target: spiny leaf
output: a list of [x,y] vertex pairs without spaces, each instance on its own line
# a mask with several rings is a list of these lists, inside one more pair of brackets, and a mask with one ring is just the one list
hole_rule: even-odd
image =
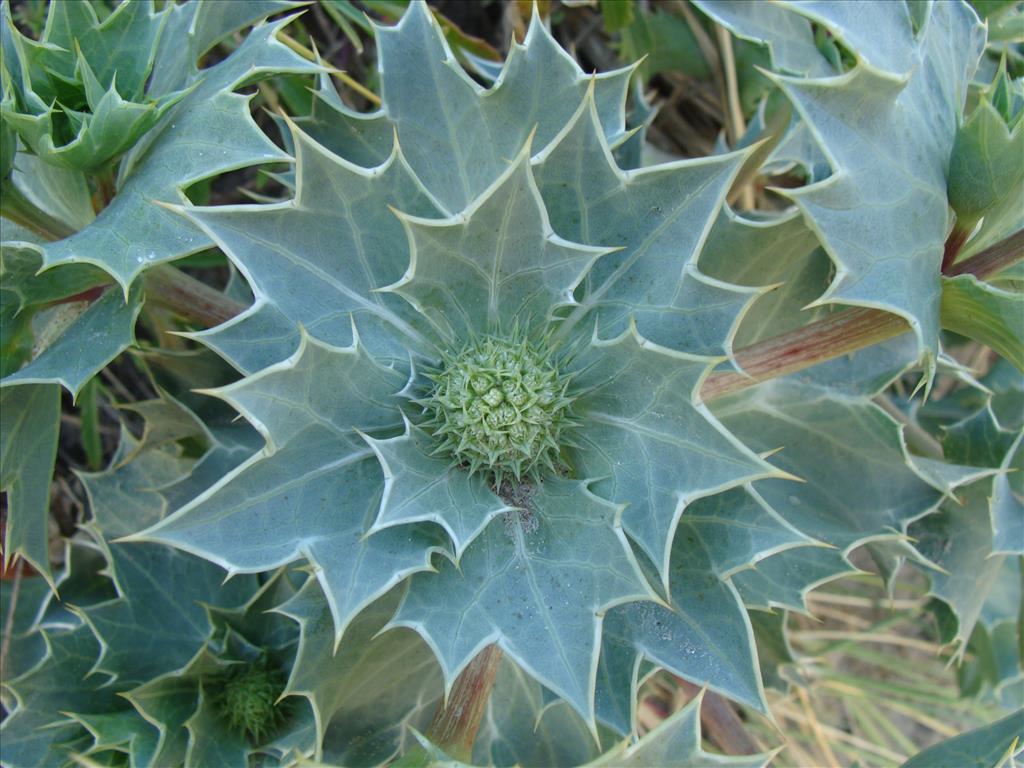
[[390,625],[410,627],[420,633],[438,655],[449,690],[458,674],[486,644],[497,643],[523,668],[565,699],[594,727],[594,691],[602,613],[617,603],[652,597],[616,521],[620,508],[591,494],[581,482],[550,478],[530,490],[529,509],[492,522],[463,555],[458,571],[451,563],[442,563],[436,575],[416,574],[411,580],[409,590]]
[[[338,346],[352,344],[352,316],[371,352],[404,359],[408,357],[395,335],[403,334],[424,353],[430,351],[430,342],[423,337],[425,323],[403,300],[375,290],[400,279],[408,265],[408,250],[402,226],[386,207],[391,204],[413,215],[435,215],[439,211],[412,174],[401,152],[397,150],[382,165],[369,171],[342,161],[297,129],[292,134],[296,155],[297,180],[295,200],[268,206],[229,206],[183,209],[236,263],[251,284],[258,300],[249,311],[218,331],[198,337],[250,371],[279,360],[268,357],[260,342],[269,338],[280,349],[283,334],[288,355],[299,341],[294,325],[299,323],[319,339]],[[269,313],[277,322],[267,323]]]
[[840,550],[821,547],[813,547],[786,550],[762,560],[752,568],[737,573],[731,579],[747,608],[766,610],[783,608],[801,613],[807,613],[806,596],[813,589],[845,575],[859,572]]
[[950,203],[957,215],[957,227],[967,232],[982,218],[988,218],[1012,204],[1009,200],[1018,200],[1024,178],[1024,166],[1018,159],[1024,151],[1024,121],[1021,116],[1020,102],[1024,95],[1024,84],[1012,81],[1007,74],[1004,60],[992,82],[982,93],[979,102],[957,133],[950,160],[948,192]]
[[[774,77],[815,134],[832,167],[834,175],[823,181],[788,193],[803,212],[836,263],[838,274],[821,301],[873,306],[900,314],[909,321],[926,359],[931,360],[938,354],[939,300],[938,272],[948,228],[946,173],[967,84],[981,53],[983,35],[966,3],[942,3],[934,6],[920,41],[899,51],[897,58],[869,43],[893,44],[893,37],[878,38],[874,14],[906,14],[902,3],[879,3],[868,6],[873,12],[863,14],[842,5],[798,7],[799,11],[834,26],[866,60],[843,77],[818,80]],[[885,26],[907,37],[911,34],[909,17],[898,26]],[[875,61],[882,71],[865,62]]]
[[214,765],[243,767],[247,765],[250,747],[245,735],[241,732],[223,729],[215,701],[216,690],[203,686],[200,692],[198,710],[186,721],[185,726],[189,734],[189,744],[185,759],[185,765],[196,766]]
[[916,541],[915,546],[928,560],[942,568],[942,572],[930,572],[931,592],[951,606],[958,620],[957,641],[965,645],[981,612],[983,601],[1000,571],[1005,556],[993,555],[993,534],[989,512],[989,497],[992,481],[979,481],[960,491],[958,503],[946,502],[937,512],[922,519],[910,528],[910,534]]
[[[170,456],[160,450],[147,451],[132,462],[103,473],[80,476],[88,494],[93,519],[88,525],[106,552],[112,577],[118,589],[119,598],[81,610],[103,647],[95,668],[106,673],[120,686],[139,685],[154,677],[182,668],[209,638],[213,626],[207,621],[203,604],[234,606],[245,601],[256,588],[255,578],[236,578],[225,584],[222,571],[213,564],[156,544],[120,544],[110,542],[114,537],[132,531],[139,523],[151,522],[154,511],[159,516],[161,507],[152,497],[158,497],[155,488],[181,473]],[[149,504],[126,504],[124,500],[148,492],[152,498]],[[149,513],[150,522],[137,512],[140,508]],[[122,445],[122,453],[132,450]]]
[[142,306],[140,289],[132,290],[126,302],[119,291],[109,290],[78,313],[66,305],[60,305],[49,312],[64,310],[70,313],[70,321],[57,319],[51,328],[43,328],[36,341],[39,349],[27,365],[6,377],[0,383],[4,386],[17,383],[57,383],[76,396],[88,381],[123,351],[133,344],[135,323]]
[[51,2],[42,38],[37,42],[21,35],[11,21],[7,2],[3,6],[3,44],[8,85],[0,106],[4,121],[16,130],[25,144],[45,162],[75,170],[97,171],[116,159],[157,123],[161,116],[182,97],[183,91],[151,97],[143,92],[168,11],[155,12],[152,0],[120,4],[101,23],[91,2]]
[[276,567],[304,556],[312,561],[320,574],[337,623],[337,638],[358,611],[411,572],[428,568],[430,553],[441,546],[440,530],[429,526],[364,535],[378,510],[383,481],[376,457],[355,430],[373,431],[400,426],[403,420],[392,397],[404,384],[407,377],[372,360],[358,341],[348,348],[336,349],[304,336],[298,351],[288,360],[214,393],[240,410],[266,436],[267,447],[174,514],[133,538],[168,543],[210,559],[233,572],[254,572]]
[[825,77],[835,73],[827,59],[819,52],[810,23],[805,19],[773,3],[749,3],[742,0],[694,0],[694,4],[707,15],[739,37],[767,45],[775,70],[813,77]]
[[[36,630],[37,620],[52,592],[48,581],[40,576],[31,576],[23,572],[17,584],[17,600],[13,599],[17,580],[8,578],[0,580],[0,602],[4,607],[4,613],[11,615],[9,630],[6,625],[2,641],[7,644],[4,660],[4,674],[6,680],[13,680],[37,665],[45,654],[46,648],[42,635]],[[15,708],[13,697],[9,697],[6,687],[0,687],[0,701],[9,713]]]
[[681,518],[671,554],[668,607],[639,602],[611,609],[604,624],[604,641],[598,676],[598,716],[624,734],[635,728],[633,706],[636,699],[641,658],[762,711],[768,711],[757,675],[756,655],[747,614],[734,587],[725,579],[731,572],[749,567],[773,553],[805,544],[807,539],[776,516],[753,491],[740,488],[693,502]]
[[179,89],[196,79],[199,72],[200,58],[217,43],[243,27],[257,23],[274,13],[300,7],[303,0],[251,0],[245,3],[226,3],[209,0],[196,0],[171,6],[165,28],[156,52],[149,90],[154,93],[163,94]]
[[67,761],[67,753],[63,743],[83,734],[82,728],[61,713],[72,710],[88,713],[102,713],[123,709],[113,689],[103,687],[101,678],[88,678],[101,647],[90,630],[83,625],[73,630],[61,632],[42,632],[47,648],[46,656],[35,668],[6,684],[13,692],[18,703],[16,709],[0,725],[0,761],[12,768],[35,768],[41,765],[64,765]]
[[11,297],[12,305],[20,312],[71,297],[108,282],[106,275],[101,271],[89,265],[73,265],[40,273],[42,261],[31,244],[9,240],[0,246],[0,294]]
[[539,156],[535,174],[555,232],[576,242],[619,250],[596,261],[586,278],[587,293],[569,324],[579,320],[583,310],[599,306],[606,333],[618,333],[626,326],[626,318],[633,317],[642,335],[658,344],[693,354],[726,354],[733,325],[756,291],[737,288],[701,275],[694,263],[743,157],[738,155],[679,162],[623,172],[615,164],[599,124],[593,92],[589,93],[554,144]]
[[780,215],[754,219],[741,216],[725,205],[720,212],[700,254],[699,268],[711,277],[738,285],[761,288],[772,285],[772,290],[755,298],[753,305],[743,314],[733,345],[742,347],[802,326],[817,318],[822,311],[807,308],[827,287],[831,270],[831,263],[818,246],[817,239],[807,227],[798,212],[792,211]]
[[636,742],[626,741],[588,765],[597,766],[643,766],[656,765],[668,768],[710,768],[717,766],[743,768],[764,768],[776,753],[740,756],[728,756],[705,752],[701,744],[700,709],[703,698],[702,692],[683,708],[666,719]]
[[586,724],[564,700],[548,702],[540,685],[505,656],[500,666],[481,726],[473,746],[473,763],[477,765],[514,765],[579,766],[597,756],[598,748]]
[[[88,226],[95,218],[88,184],[84,173],[45,163],[37,157],[21,150],[13,159],[14,166],[9,177],[3,180],[4,192],[3,209],[11,202],[10,190],[21,194],[29,202],[46,215],[53,217],[63,229],[77,230]],[[20,230],[12,221],[5,221],[3,239],[38,243],[42,242],[38,234]]]
[[695,396],[712,359],[661,349],[642,338],[634,328],[609,341],[594,339],[578,361],[583,368],[574,381],[582,391],[575,408],[582,422],[576,433],[581,448],[573,452],[576,469],[585,476],[604,478],[593,485],[595,493],[625,506],[622,526],[653,560],[663,581],[667,585],[672,536],[686,506],[701,497],[761,477],[779,476],[779,471],[758,458],[728,433]]
[[514,327],[533,328],[549,319],[559,306],[573,304],[572,293],[592,263],[608,249],[584,247],[564,240],[553,232],[529,166],[529,141],[508,168],[472,204],[451,219],[429,220],[403,215],[399,217],[409,236],[410,265],[404,279],[387,289],[406,297],[449,341],[467,338],[473,334],[510,334]]
[[316,721],[317,758],[348,765],[380,765],[393,758],[406,738],[403,723],[425,727],[441,692],[441,678],[432,654],[417,635],[407,630],[381,632],[401,596],[397,589],[368,606],[353,622],[340,644],[336,644],[332,613],[315,579],[309,579],[297,594],[276,610],[299,623],[300,641],[286,693],[309,699]]
[[715,411],[726,426],[755,451],[780,451],[772,456],[773,464],[805,481],[799,484],[775,480],[758,482],[755,487],[771,508],[806,535],[845,550],[872,537],[901,538],[910,522],[935,508],[943,495],[908,462],[898,425],[866,397],[847,397],[823,388],[788,380],[777,380],[760,386],[740,396],[716,404]]
[[900,768],[939,768],[950,765],[958,765],[964,768],[981,768],[994,765],[1005,765],[1008,757],[1011,765],[1024,747],[1024,709],[1019,709],[1001,720],[940,742],[914,756],[903,764]]
[[395,525],[420,521],[431,521],[443,526],[451,538],[457,559],[494,516],[513,510],[489,489],[487,478],[479,474],[471,475],[458,467],[452,467],[449,459],[431,457],[434,445],[428,435],[407,421],[405,435],[380,441],[366,436],[380,462],[384,475],[385,485],[380,509],[371,532]]
[[203,71],[189,93],[168,113],[124,162],[117,196],[90,226],[75,235],[43,247],[44,263],[49,266],[69,262],[93,263],[109,272],[125,289],[145,267],[203,249],[210,242],[176,214],[154,205],[153,201],[182,202],[182,189],[191,183],[221,172],[262,162],[288,160],[258,129],[247,112],[249,98],[232,92],[243,80],[275,72],[313,72],[316,68],[290,51],[273,37],[287,20],[257,27],[231,56]]
[[[426,3],[414,2],[396,27],[377,28],[384,111],[396,127],[398,137],[416,173],[450,214],[466,208],[503,173],[507,163],[526,143],[531,130],[536,130],[535,146],[540,150],[558,133],[581,100],[590,80],[554,41],[535,15],[524,46],[514,46],[494,90],[485,91],[467,76],[456,61]],[[614,133],[623,131],[625,93],[631,70],[625,69],[597,77],[602,93],[602,120]]]
[[[280,703],[277,728],[260,738],[248,742],[237,729],[231,727],[218,700],[227,678],[256,663],[281,672],[281,688],[286,674],[284,665],[292,659],[289,647],[295,640],[298,630],[293,622],[267,612],[269,607],[295,593],[286,574],[278,572],[253,594],[245,605],[230,609],[207,606],[214,634],[210,641],[182,668],[154,678],[123,694],[156,730],[157,738],[152,739],[146,751],[132,751],[136,763],[157,766],[181,764],[187,751],[202,754],[215,742],[241,743],[246,754],[257,748],[261,753],[284,755],[294,747],[305,755],[313,752],[312,714],[307,708],[296,708],[294,699]],[[201,689],[212,701],[213,717],[194,718],[199,708]]]
[[25,558],[52,584],[48,542],[48,517],[51,479],[56,458],[60,411],[60,388],[55,384],[29,384],[0,388],[0,487],[6,492],[9,506],[4,539],[3,569],[17,556]]
[[999,475],[994,480],[992,494],[990,499],[994,537],[993,552],[1003,554],[1024,554],[1024,480],[1019,469],[1023,460],[1022,449],[1024,442],[1024,431],[1018,435],[1015,442],[1006,453]]
[[[845,43],[864,65],[890,76],[906,76],[915,66],[914,32],[910,13],[906,4],[888,2],[884,0],[872,0],[856,6],[819,0],[800,2],[781,0],[780,5],[824,27],[833,35]],[[933,15],[931,23],[942,24],[942,20],[935,20]]]

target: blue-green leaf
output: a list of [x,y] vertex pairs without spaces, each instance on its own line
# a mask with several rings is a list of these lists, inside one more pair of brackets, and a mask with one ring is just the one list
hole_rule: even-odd
[[583,422],[576,432],[581,447],[573,452],[578,470],[587,477],[604,478],[594,484],[595,493],[625,506],[623,527],[652,560],[667,585],[672,536],[685,508],[696,499],[758,478],[780,476],[779,472],[737,441],[698,399],[696,394],[709,366],[709,359],[663,349],[643,339],[634,327],[617,338],[606,341],[594,338],[580,357],[581,370],[574,382],[583,391],[576,408]]
[[210,559],[233,573],[267,570],[303,557],[311,561],[320,576],[334,614],[338,638],[357,612],[412,572],[429,568],[430,553],[442,546],[443,534],[433,526],[385,530],[365,536],[379,507],[384,480],[372,449],[355,433],[401,426],[402,416],[391,396],[405,385],[406,376],[373,360],[357,340],[350,347],[338,349],[304,337],[299,349],[292,357],[251,377],[212,392],[240,410],[266,438],[266,447],[173,515],[131,538],[167,543]]
[[485,478],[480,474],[471,475],[460,468],[452,466],[451,460],[431,457],[433,446],[428,435],[407,421],[404,435],[384,440],[365,437],[380,461],[384,476],[385,485],[379,513],[374,522],[373,531],[405,523],[429,521],[439,524],[449,533],[457,559],[469,544],[495,516],[513,509],[491,491]]
[[527,510],[493,521],[463,554],[459,568],[443,561],[436,575],[418,574],[412,578],[409,590],[390,625],[410,627],[420,633],[435,651],[444,673],[447,690],[458,674],[487,644],[496,643],[521,667],[565,699],[594,727],[594,692],[602,614],[617,603],[652,597],[617,520],[622,508],[596,497],[579,481],[551,479],[536,485]]
[[0,486],[7,494],[8,505],[3,563],[5,569],[14,557],[23,557],[52,583],[49,559],[48,532],[50,486],[56,458],[60,413],[60,388],[55,384],[30,384],[0,389]]
[[[824,79],[774,78],[815,134],[833,169],[831,178],[789,193],[836,263],[837,276],[820,301],[876,307],[899,314],[908,320],[928,360],[938,355],[939,301],[939,268],[949,224],[945,176],[968,84],[981,52],[984,33],[964,2],[934,4],[921,41],[910,46],[910,20],[884,27],[887,35],[879,37],[876,14],[907,14],[900,3],[870,3],[871,13],[860,13],[859,7],[818,3],[793,7],[837,30],[863,58],[859,66],[841,77]],[[904,48],[898,48],[896,32],[904,36]]]
[[194,182],[228,170],[263,162],[288,160],[258,129],[248,113],[249,97],[232,92],[242,81],[276,72],[313,72],[317,68],[296,55],[273,37],[287,20],[257,27],[231,56],[201,72],[191,91],[154,127],[121,166],[118,194],[91,225],[73,236],[42,247],[46,266],[69,262],[93,263],[109,272],[125,289],[148,266],[201,250],[209,245],[208,239],[176,214],[152,203],[183,203],[183,188]]

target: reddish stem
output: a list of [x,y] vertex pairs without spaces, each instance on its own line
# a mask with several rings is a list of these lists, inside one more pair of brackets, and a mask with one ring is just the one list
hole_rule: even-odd
[[170,310],[184,319],[208,327],[218,325],[234,317],[244,311],[245,306],[235,301],[219,291],[175,268],[167,265],[162,265],[150,269],[145,273],[147,301]]
[[854,308],[844,310],[795,330],[748,346],[735,353],[735,360],[745,373],[721,372],[710,375],[701,388],[701,398],[706,401],[746,388],[770,379],[786,375],[887,340],[908,331],[911,327],[899,316],[879,310],[866,308]]
[[[717,693],[706,691],[702,702],[700,715],[701,723],[709,739],[713,743],[727,755],[752,755],[761,751],[761,747],[753,737],[746,731],[746,725],[729,702]],[[691,699],[699,693],[700,687],[677,676],[672,676]]]
[[969,236],[970,232],[955,226],[947,239],[945,244],[941,267],[941,271],[944,275],[953,264],[956,258]]
[[427,738],[455,759],[468,763],[471,759],[473,745],[494,684],[502,656],[501,648],[491,644],[478,654],[463,671],[456,680],[446,703],[440,705],[426,734]]
[[1020,230],[1007,238],[974,255],[952,266],[947,270],[943,270],[944,274],[951,277],[963,274],[972,274],[980,280],[986,279],[995,275],[1024,258],[1024,230]]
[[[735,352],[735,359],[746,374],[727,372],[713,373],[702,386],[701,397],[706,401],[752,386],[767,380],[792,373],[895,337],[909,330],[909,324],[897,315],[870,308],[852,308],[844,310],[795,330],[751,345]],[[946,275],[972,274],[979,279],[990,277],[1024,258],[1024,229],[973,256],[952,266]]]

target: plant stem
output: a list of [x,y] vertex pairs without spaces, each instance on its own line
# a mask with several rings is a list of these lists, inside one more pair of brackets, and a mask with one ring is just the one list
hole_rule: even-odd
[[970,230],[963,229],[956,225],[946,240],[941,268],[942,273],[946,273],[953,264],[956,258],[966,241],[970,233]]
[[783,376],[890,339],[909,330],[910,326],[902,317],[879,310],[866,308],[854,308],[842,311],[798,329],[754,344],[737,351],[734,355],[736,362],[747,373],[721,372],[712,374],[701,387],[701,398],[706,401],[744,389],[770,379]]
[[221,324],[241,313],[245,307],[219,291],[175,268],[168,265],[160,265],[145,271],[146,297],[147,301],[170,310],[185,320],[209,327]]
[[[701,706],[700,719],[709,739],[727,755],[752,755],[761,751],[761,747],[753,736],[747,731],[745,722],[741,719],[728,701],[718,694],[707,690]],[[679,685],[691,699],[700,692],[701,687],[677,676],[673,676]]]
[[[735,360],[746,373],[720,372],[709,376],[701,390],[701,398],[706,401],[753,386],[764,381],[789,374],[890,339],[910,330],[908,323],[897,315],[870,308],[851,308],[787,333],[758,342],[735,352]],[[1024,229],[969,258],[950,267],[946,275],[972,274],[980,279],[994,275],[1024,258]]]
[[429,740],[453,758],[466,763],[471,761],[473,744],[490,696],[503,653],[497,645],[490,645],[478,654],[463,671],[456,680],[446,703],[440,704],[426,735]]
[[1024,230],[1020,230],[1007,238],[972,256],[958,263],[952,265],[944,271],[945,275],[951,277],[963,274],[972,274],[980,280],[993,276],[1024,258]]
[[3,184],[2,205],[0,213],[4,217],[34,232],[47,240],[54,241],[68,237],[76,231],[60,220],[41,210],[34,204],[11,182]]
[[98,214],[108,206],[117,193],[116,187],[115,168],[115,164],[111,163],[96,174],[97,189],[93,201],[94,210]]

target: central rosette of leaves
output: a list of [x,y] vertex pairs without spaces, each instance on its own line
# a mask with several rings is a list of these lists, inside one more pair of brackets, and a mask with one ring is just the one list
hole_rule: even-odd
[[425,426],[439,442],[436,453],[450,456],[456,464],[493,476],[497,488],[505,476],[538,478],[541,468],[555,471],[565,432],[573,423],[570,412],[573,398],[568,392],[569,379],[562,374],[547,349],[515,334],[511,340],[489,335],[473,339],[456,354],[445,357],[439,370],[428,377],[435,383],[429,396],[421,401],[429,417]]

